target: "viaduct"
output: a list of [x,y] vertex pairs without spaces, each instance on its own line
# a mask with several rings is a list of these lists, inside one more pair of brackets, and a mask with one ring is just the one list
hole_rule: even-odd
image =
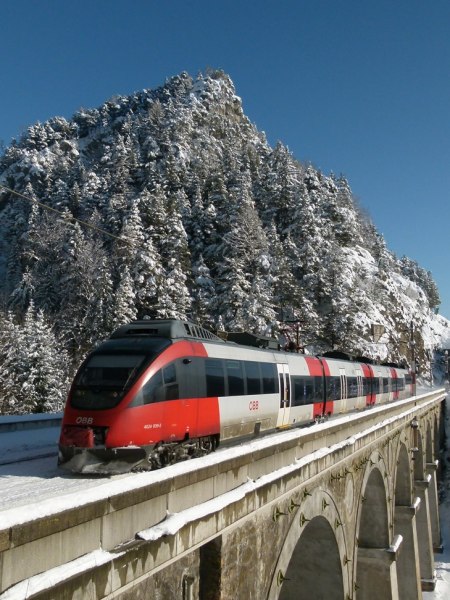
[[0,513],[0,599],[109,600],[323,600],[414,600],[422,598],[422,591],[435,588],[434,555],[441,546],[437,488],[445,390],[441,389],[314,426],[282,432],[155,472],[138,474],[106,484],[106,496],[81,495],[77,502],[42,515],[31,510],[21,521]]

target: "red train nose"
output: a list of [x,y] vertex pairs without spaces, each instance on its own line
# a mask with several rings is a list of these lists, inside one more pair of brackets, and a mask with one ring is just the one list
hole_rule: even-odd
[[64,426],[61,431],[60,442],[61,446],[69,447],[73,446],[81,448],[90,448],[94,447],[94,432],[92,428],[72,426]]

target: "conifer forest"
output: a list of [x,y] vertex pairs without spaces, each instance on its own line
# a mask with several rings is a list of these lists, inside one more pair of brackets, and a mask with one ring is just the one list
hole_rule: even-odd
[[[87,352],[122,323],[144,318],[179,318],[192,320],[213,331],[248,331],[285,339],[298,335],[302,348],[314,354],[334,349],[383,361],[409,362],[413,343],[419,368],[424,368],[437,341],[439,293],[431,274],[409,258],[395,256],[353,195],[346,177],[320,173],[313,165],[300,163],[281,142],[271,147],[263,134],[248,119],[230,78],[224,72],[211,70],[194,78],[185,73],[173,77],[160,88],[112,98],[96,109],[81,109],[69,120],[58,117],[31,127],[0,155],[0,414],[61,411],[72,376]],[[372,324],[383,325],[383,338],[374,341]]]

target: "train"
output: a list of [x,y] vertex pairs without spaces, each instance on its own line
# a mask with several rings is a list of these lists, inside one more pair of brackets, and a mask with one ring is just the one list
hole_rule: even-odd
[[283,351],[267,337],[231,333],[226,341],[197,324],[177,319],[152,320],[148,319],[121,326],[87,356],[77,372],[68,395],[60,431],[58,465],[75,473],[117,474],[134,470],[160,468],[176,462],[209,454],[224,442],[255,437],[263,433],[309,424],[327,417],[413,396],[412,376],[406,369],[324,356],[315,356]]

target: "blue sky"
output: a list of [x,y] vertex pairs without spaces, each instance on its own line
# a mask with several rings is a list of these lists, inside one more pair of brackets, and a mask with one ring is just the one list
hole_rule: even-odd
[[359,203],[365,208],[394,253],[411,257],[433,273],[442,297],[441,313],[450,319],[449,233],[450,227],[450,6],[449,0],[182,0],[3,0],[0,4],[0,41],[2,49],[0,108],[0,138],[6,145],[32,124],[58,115],[68,118],[81,107],[96,107],[112,96],[155,87],[184,70],[194,76],[208,67],[221,68],[232,77],[248,118],[268,137],[269,143],[284,142],[299,160],[310,162],[326,173],[345,174]]

